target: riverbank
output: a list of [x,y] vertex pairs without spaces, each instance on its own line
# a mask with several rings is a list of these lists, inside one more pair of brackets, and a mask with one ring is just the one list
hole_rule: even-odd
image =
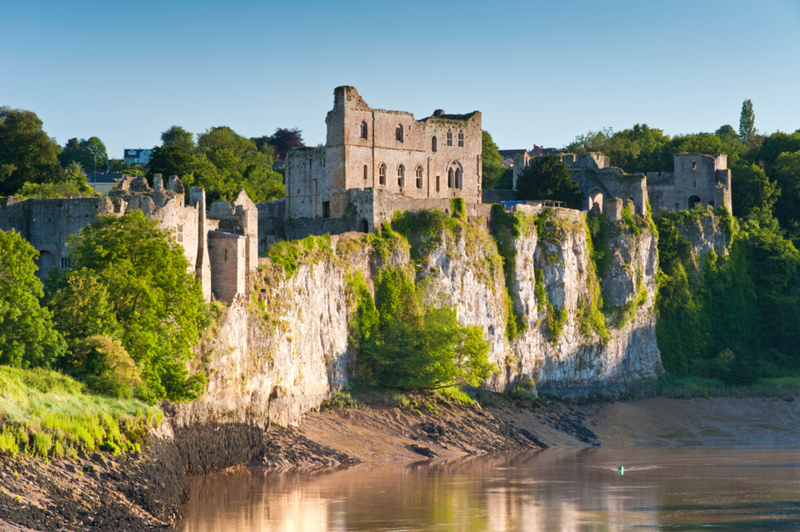
[[173,427],[168,415],[142,452],[112,457],[104,452],[70,459],[41,460],[22,457],[0,461],[0,530],[18,530],[11,523],[33,530],[155,530],[175,522],[188,495],[186,476],[207,473],[245,464],[268,471],[311,471],[374,464],[450,459],[486,454],[586,447],[800,447],[800,402],[769,398],[710,398],[678,399],[650,398],[627,401],[573,405],[557,402],[537,402],[533,409],[523,408],[503,395],[483,397],[483,406],[431,400],[403,404],[384,404],[379,400],[333,402],[319,411],[309,413],[297,427],[270,426],[267,431],[255,426],[236,424]]

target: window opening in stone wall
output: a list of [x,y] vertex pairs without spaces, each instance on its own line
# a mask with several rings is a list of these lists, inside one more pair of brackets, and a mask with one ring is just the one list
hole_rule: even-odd
[[439,192],[440,190],[440,177],[438,174],[436,177],[436,192]]
[[61,268],[63,269],[67,269],[71,267],[71,261],[69,257],[62,257],[61,260]]
[[397,129],[396,130],[396,140],[400,142],[403,142],[403,129],[402,125],[398,125]]
[[435,136],[433,136],[431,142],[431,148],[432,152],[437,152],[437,137]]
[[447,186],[448,188],[452,188],[453,186],[453,175],[454,173],[452,168],[448,170],[448,179]]
[[363,233],[368,233],[369,231],[369,224],[367,220],[366,219],[362,219],[359,223],[359,231]]
[[368,127],[366,122],[362,121],[360,128],[360,137],[363,139],[368,139]]
[[447,146],[452,146],[453,144],[452,131],[449,130],[447,133]]
[[692,164],[692,169],[693,171],[697,169],[696,168],[697,163],[693,161]]
[[324,218],[330,218],[330,201],[323,201],[322,203],[323,217]]
[[177,242],[181,243],[183,242],[184,232],[184,226],[183,224],[179,224],[177,228]]
[[368,179],[368,165],[364,165],[363,170],[363,179],[366,180]]
[[595,188],[589,192],[589,212],[599,214],[603,212],[603,193],[599,188]]
[[455,174],[455,188],[458,189],[462,189],[462,170],[460,169],[456,169]]
[[416,187],[421,190],[423,183],[423,170],[421,166],[417,166],[416,171]]
[[401,188],[405,187],[404,186],[404,175],[405,171],[403,165],[400,165],[397,170],[398,186]]
[[688,198],[688,208],[691,209],[695,207],[696,205],[701,204],[701,199],[698,195],[693,195]]
[[675,203],[675,211],[679,211],[680,209],[679,203]]
[[227,261],[228,255],[228,250],[226,249],[224,249],[223,252],[224,261]]
[[382,163],[379,168],[379,184],[381,185],[385,185],[386,183],[386,165]]
[[711,200],[713,201],[709,201],[708,205],[713,208],[714,206],[715,208],[715,201]]
[[459,131],[458,138],[458,147],[464,147],[464,135],[463,131]]

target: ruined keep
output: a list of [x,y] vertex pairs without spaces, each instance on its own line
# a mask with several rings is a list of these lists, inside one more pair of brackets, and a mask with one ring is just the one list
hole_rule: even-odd
[[130,210],[140,210],[150,218],[158,221],[160,228],[171,232],[182,249],[192,271],[198,276],[206,299],[214,298],[230,302],[238,293],[245,294],[248,289],[248,272],[257,268],[258,216],[256,206],[242,190],[232,205],[224,201],[216,201],[207,212],[205,192],[202,188],[191,188],[189,195],[189,204],[185,205],[185,189],[179,178],[171,176],[165,187],[161,175],[156,174],[152,189],[144,177],[124,177],[110,197],[58,199],[31,199],[20,201],[10,198],[4,206],[0,206],[0,230],[16,230],[40,252],[37,262],[39,276],[45,278],[53,267],[64,270],[70,268],[67,244],[67,236],[78,232],[100,216],[121,216]]
[[326,119],[327,137],[325,146],[314,148],[295,148],[288,153],[286,164],[286,197],[278,201],[259,205],[260,221],[267,242],[261,242],[262,249],[271,241],[269,233],[294,239],[309,234],[338,233],[355,230],[369,232],[398,210],[417,210],[436,206],[448,210],[450,198],[463,198],[466,204],[481,203],[482,132],[481,113],[477,111],[466,114],[445,114],[443,110],[436,110],[432,116],[417,121],[411,113],[370,108],[354,87],[342,86],[334,89],[334,104]]
[[[654,216],[663,211],[677,211],[690,209],[698,205],[715,207],[724,206],[732,212],[731,193],[731,175],[727,165],[727,154],[715,156],[683,153],[674,155],[674,172],[648,172],[644,174],[625,174],[621,169],[610,166],[609,157],[599,152],[583,154],[561,154],[557,156],[569,167],[580,186],[585,198],[584,210],[604,212],[604,202],[614,198],[633,201],[635,212],[645,215],[649,199]],[[514,157],[513,189],[525,167],[537,158],[526,152]]]

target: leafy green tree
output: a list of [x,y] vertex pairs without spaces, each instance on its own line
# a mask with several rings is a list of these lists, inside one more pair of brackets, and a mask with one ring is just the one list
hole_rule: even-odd
[[39,299],[43,296],[42,284],[35,274],[37,267],[34,261],[38,254],[36,250],[16,232],[17,231],[0,231],[0,364],[24,367],[48,366],[65,351],[65,343],[62,337],[53,329],[50,312],[40,306]]
[[505,169],[503,165],[503,158],[488,131],[482,131],[482,189],[493,189]]
[[794,241],[800,244],[800,151],[792,153],[782,153],[777,159],[774,166],[775,177],[781,193],[775,205],[775,215],[784,229],[788,231]]
[[494,184],[494,188],[500,190],[509,190],[513,189],[513,168],[505,168],[497,180]]
[[186,174],[190,169],[193,158],[191,154],[187,154],[178,146],[157,146],[153,148],[147,167],[148,171],[148,176],[152,177],[154,174],[159,173],[166,177],[173,175],[182,176]]
[[76,368],[80,370],[77,378],[87,383],[89,389],[96,393],[113,397],[130,399],[142,382],[138,370],[134,361],[119,340],[104,336],[97,335],[88,338],[79,344],[75,353]]
[[743,102],[743,103],[740,115],[739,130],[739,136],[743,144],[747,144],[752,141],[756,133],[756,129],[754,125],[754,121],[755,119],[752,101],[748,99]]
[[[186,363],[193,358],[192,349],[206,320],[206,308],[201,290],[181,249],[170,233],[157,228],[157,222],[149,219],[140,211],[134,210],[121,217],[107,217],[94,221],[69,240],[73,270],[64,275],[61,282],[51,289],[65,291],[59,306],[71,304],[69,294],[75,292],[72,276],[87,276],[89,270],[104,289],[116,320],[122,329],[122,344],[132,357],[153,399],[188,400],[195,398],[202,390],[204,375],[187,371]],[[83,328],[90,333],[97,323],[95,319]],[[69,313],[58,308],[57,314]]]
[[439,388],[454,385],[479,385],[496,368],[488,362],[488,346],[484,340],[482,331],[476,327],[463,327],[458,324],[455,311],[448,307],[422,309],[413,280],[402,270],[390,269],[382,271],[376,294],[379,303],[376,309],[362,277],[358,292],[359,305],[356,314],[356,336],[359,347],[357,371],[359,377],[366,385],[407,389],[422,389]]
[[599,131],[590,131],[583,135],[578,135],[573,142],[566,146],[565,150],[570,153],[605,152],[606,142],[614,135],[613,128],[605,128]]
[[[144,173],[138,164],[125,163],[123,159],[109,159],[109,173],[120,173],[131,176],[142,176]],[[178,174],[167,174],[170,175],[180,175]]]
[[584,197],[577,182],[573,178],[569,169],[556,155],[547,155],[533,160],[523,171],[517,180],[517,195],[520,200],[553,200],[562,201],[566,207],[578,209],[582,209]]
[[173,125],[167,130],[161,133],[162,147],[178,147],[185,155],[190,155],[194,152],[196,147],[193,134],[187,131],[183,128],[179,126]]
[[728,158],[728,164],[733,165],[737,163],[745,150],[744,146],[734,137],[730,136],[723,136],[707,133],[699,133],[695,134],[678,135],[672,138],[667,147],[668,152],[669,170],[673,170],[673,155],[679,153],[698,153],[710,155],[727,154]]
[[744,164],[731,166],[732,182],[732,194],[733,214],[739,218],[748,218],[755,209],[765,210],[771,212],[781,193],[775,181],[771,182],[763,169],[755,164]]
[[81,139],[73,138],[68,140],[61,153],[58,158],[63,167],[67,167],[72,163],[79,163],[82,168],[93,171],[95,167],[95,151],[96,153],[96,169],[107,169],[109,165],[108,157],[104,143],[97,137],[92,137],[88,139]]
[[750,158],[763,164],[768,174],[774,178],[773,171],[773,167],[779,156],[783,153],[790,153],[800,151],[800,132],[789,134],[778,131],[765,138],[761,146],[751,150],[752,154]]
[[5,107],[0,107],[0,195],[11,196],[25,183],[46,183],[59,182],[64,178],[58,159],[61,150],[58,144],[42,130],[43,123],[33,112]]
[[727,124],[720,127],[715,133],[717,135],[723,137],[733,137],[740,141],[739,135],[736,131],[731,125]]

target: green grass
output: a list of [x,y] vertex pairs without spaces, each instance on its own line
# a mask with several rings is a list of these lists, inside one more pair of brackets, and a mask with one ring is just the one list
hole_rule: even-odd
[[691,398],[700,397],[704,398],[717,397],[771,397],[791,400],[800,395],[800,377],[792,377],[760,379],[753,385],[743,386],[727,386],[720,380],[695,377],[678,377],[668,374],[663,376],[655,383],[647,384],[643,395],[658,396],[672,398]]
[[161,420],[161,410],[134,399],[116,399],[86,393],[82,384],[55,371],[40,369],[27,370],[0,365],[0,455],[13,456],[19,453],[45,458],[51,457],[74,456],[79,452],[91,453],[99,450],[119,454],[123,452],[139,450],[141,441],[150,426],[156,426]]

